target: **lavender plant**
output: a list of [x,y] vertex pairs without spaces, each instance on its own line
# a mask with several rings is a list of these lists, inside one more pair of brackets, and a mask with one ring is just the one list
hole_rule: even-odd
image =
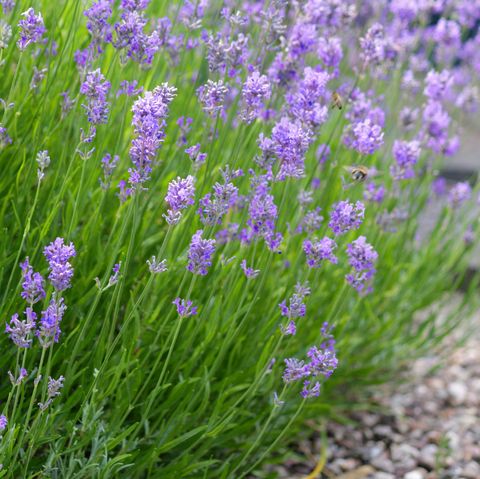
[[388,0],[178,0],[171,2],[92,0],[81,1],[0,0],[0,135],[1,313],[5,326],[0,363],[0,477],[243,478],[250,474],[262,478],[262,465],[282,459],[288,446],[313,418],[320,423],[349,412],[374,385],[397,378],[409,361],[433,348],[478,306],[477,277],[472,278],[463,297],[440,323],[436,315],[464,282],[478,236],[478,187],[472,182],[448,183],[438,171],[460,152],[463,130],[477,112],[480,65],[480,10],[467,1],[444,2]]

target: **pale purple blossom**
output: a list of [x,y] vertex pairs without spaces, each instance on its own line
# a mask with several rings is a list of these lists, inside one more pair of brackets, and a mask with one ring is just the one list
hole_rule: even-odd
[[161,260],[157,260],[155,256],[152,256],[151,259],[147,260],[147,264],[149,268],[149,271],[153,274],[159,274],[164,272],[167,271],[167,260],[165,259]]
[[58,342],[61,333],[60,324],[63,318],[64,313],[66,309],[63,298],[58,298],[54,296],[51,300],[46,310],[42,312],[41,317],[36,335],[37,336],[42,347],[47,348]]
[[213,239],[204,239],[202,236],[204,230],[198,230],[192,237],[189,249],[187,270],[195,274],[204,276],[208,273],[208,269],[212,263],[212,257],[215,251],[215,247],[216,241]]
[[44,249],[44,255],[49,264],[49,279],[54,288],[58,291],[62,291],[66,289],[70,288],[73,275],[73,268],[68,260],[77,255],[73,243],[65,244],[63,238],[58,237]]
[[353,229],[358,229],[362,223],[364,218],[365,208],[362,202],[358,201],[354,204],[347,201],[341,201],[335,204],[331,213],[329,226],[337,237]]
[[109,110],[109,104],[107,101],[107,96],[111,86],[110,82],[106,80],[99,68],[94,71],[88,72],[85,79],[80,88],[80,93],[86,96],[87,102],[81,106],[87,111],[88,120],[92,125],[96,125],[106,123]]
[[318,241],[305,240],[303,243],[303,249],[306,255],[307,261],[307,265],[311,268],[319,268],[325,260],[335,264],[339,261],[334,254],[334,250],[336,249],[337,245],[334,240],[327,237],[325,237]]
[[19,21],[18,26],[20,30],[20,37],[17,43],[18,48],[23,51],[31,44],[43,42],[44,40],[43,36],[46,32],[43,19],[41,13],[36,14],[33,8],[30,8],[22,14],[23,19]]
[[61,394],[60,392],[64,385],[64,378],[65,377],[61,376],[56,380],[51,377],[48,378],[47,395],[47,399],[45,403],[37,403],[41,411],[45,411],[50,405],[53,402],[54,398]]
[[152,170],[152,166],[156,156],[157,152],[164,140],[166,120],[169,112],[169,105],[176,94],[176,88],[164,83],[153,90],[144,92],[143,96],[137,99],[132,107],[133,115],[132,121],[136,137],[132,141],[129,153],[135,168],[129,168],[130,177],[129,182],[133,188],[142,186],[150,177]]
[[260,272],[260,270],[255,270],[254,268],[250,267],[247,266],[247,264],[246,260],[242,260],[241,264],[241,268],[245,275],[248,279],[256,278]]
[[41,274],[37,272],[34,272],[32,267],[29,262],[29,258],[27,257],[24,262],[19,265],[22,271],[22,280],[23,278],[21,296],[28,304],[32,305],[44,298],[46,294],[44,288],[44,280]]
[[181,211],[194,204],[195,200],[195,177],[189,175],[185,178],[178,177],[175,179],[170,181],[165,199],[166,203],[170,206],[165,216],[167,222],[172,225],[178,223],[181,217]]
[[176,306],[178,315],[183,318],[184,318],[195,315],[198,313],[197,307],[193,306],[193,302],[190,300],[177,297],[172,303]]
[[468,182],[459,182],[454,185],[450,190],[448,194],[448,202],[453,208],[457,208],[470,199],[471,195],[471,188]]
[[12,316],[10,323],[6,324],[5,331],[16,346],[20,348],[29,348],[32,343],[32,338],[31,336],[36,326],[36,320],[37,316],[31,307],[27,307],[25,311],[26,320],[19,320],[17,312]]

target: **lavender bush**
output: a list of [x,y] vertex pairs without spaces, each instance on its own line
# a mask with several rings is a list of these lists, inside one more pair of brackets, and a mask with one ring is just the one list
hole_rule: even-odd
[[388,0],[187,0],[183,1],[115,0],[74,1],[0,0],[0,133],[1,313],[5,326],[0,363],[0,477],[242,478],[253,472],[262,477],[262,464],[281,460],[310,417],[322,423],[351,410],[370,386],[396,378],[410,360],[432,348],[477,306],[476,279],[442,324],[436,314],[462,284],[478,234],[478,193],[475,184],[449,184],[438,174],[444,161],[459,151],[462,129],[477,111],[480,67],[480,8],[472,1]]

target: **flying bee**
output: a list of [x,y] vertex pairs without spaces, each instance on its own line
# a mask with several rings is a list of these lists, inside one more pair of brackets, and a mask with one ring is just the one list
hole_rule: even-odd
[[372,177],[378,174],[374,168],[369,169],[367,166],[361,165],[356,165],[354,166],[344,166],[345,170],[349,172],[351,179],[353,180],[352,183],[345,183],[345,181],[342,177],[342,182],[344,186],[344,190],[355,184],[364,183],[367,179]]
[[337,92],[333,92],[332,97],[332,108],[338,108],[340,111],[343,107],[343,100],[339,93]]

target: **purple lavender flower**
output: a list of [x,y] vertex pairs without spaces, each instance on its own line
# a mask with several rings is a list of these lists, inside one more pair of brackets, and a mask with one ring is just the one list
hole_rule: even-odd
[[156,52],[158,51],[161,45],[161,40],[159,34],[156,30],[149,34],[145,33],[144,30],[147,24],[147,20],[141,9],[126,9],[121,16],[121,21],[115,24],[115,30],[117,35],[117,39],[113,46],[119,49],[126,49],[126,56],[139,63],[150,65]]
[[443,177],[437,177],[432,183],[432,192],[437,196],[442,196],[446,194],[447,190],[447,180]]
[[68,91],[64,91],[59,95],[63,97],[62,98],[61,115],[62,119],[66,117],[68,113],[72,110],[77,100],[73,100],[70,96]]
[[103,124],[107,122],[109,108],[109,104],[106,100],[110,87],[110,82],[106,80],[100,69],[87,73],[85,80],[82,84],[79,92],[87,97],[87,104],[82,104],[82,107],[86,110],[89,122],[93,125]]
[[121,7],[123,10],[132,11],[138,11],[145,10],[150,2],[150,0],[121,0]]
[[87,28],[92,38],[92,49],[98,53],[103,51],[102,43],[111,43],[112,39],[112,30],[111,26],[108,22],[112,14],[112,10],[113,0],[99,0],[90,5],[92,6],[84,11],[84,16],[88,19],[87,24]]
[[322,165],[326,163],[330,157],[331,153],[331,151],[330,147],[326,144],[320,144],[317,149],[316,152],[317,159],[320,165],[321,164]]
[[310,52],[313,51],[317,42],[317,29],[315,25],[310,23],[296,22],[292,27],[288,41],[288,49],[293,60],[296,60]]
[[318,41],[317,48],[317,52],[319,57],[324,64],[328,68],[333,68],[335,72],[337,72],[341,61],[343,57],[343,53],[342,49],[341,40],[337,37],[320,37]]
[[190,158],[194,163],[195,167],[200,167],[205,161],[207,157],[207,154],[205,153],[200,152],[200,150],[201,145],[197,144],[185,149],[185,152]]
[[12,139],[11,138],[8,134],[7,129],[0,124],[0,151],[8,145],[12,143]]
[[366,238],[364,236],[360,236],[359,238],[347,246],[347,251],[349,258],[349,262],[352,267],[358,271],[367,270],[373,268],[374,264],[378,258],[378,254],[369,243],[366,242]]
[[216,237],[217,244],[221,245],[226,244],[235,240],[238,239],[239,234],[239,225],[236,223],[229,223],[226,228],[222,229],[217,232]]
[[298,87],[296,91],[287,94],[286,98],[289,105],[289,113],[307,127],[313,129],[318,127],[326,121],[328,113],[328,108],[323,104],[323,99],[326,95],[326,85],[330,78],[329,73],[317,71],[307,66],[304,71],[302,80],[298,83]]
[[176,123],[180,130],[180,135],[177,144],[180,146],[187,144],[187,136],[191,129],[191,126],[193,122],[193,119],[189,117],[188,117],[183,116],[179,117]]
[[208,273],[208,269],[212,263],[211,259],[215,251],[215,247],[216,241],[213,239],[202,239],[203,230],[198,230],[192,237],[188,254],[188,261],[187,269],[194,274],[205,275]]
[[444,45],[448,47],[453,47],[458,48],[461,41],[461,29],[457,22],[444,18],[440,18],[436,26],[433,36],[435,41]]
[[280,163],[279,171],[277,176],[280,181],[288,177],[301,178],[304,173],[304,157],[310,143],[311,135],[309,131],[304,129],[300,123],[291,121],[288,117],[283,117],[274,127],[272,130],[273,149]]
[[351,146],[360,153],[364,155],[372,154],[382,146],[384,134],[381,127],[377,124],[375,124],[368,118],[362,122],[358,122],[353,128],[353,132],[354,138]]
[[129,170],[130,176],[130,184],[134,187],[137,185],[141,185],[149,179],[152,169],[152,164],[155,158],[157,152],[164,140],[165,135],[164,131],[165,125],[165,120],[168,115],[169,109],[169,105],[176,94],[176,88],[165,83],[157,87],[152,91],[146,91],[143,96],[136,101],[132,107],[133,115],[133,121],[136,137],[132,140],[132,144],[130,150],[130,156],[135,167]]
[[324,237],[323,239],[313,242],[309,240],[305,240],[303,243],[303,249],[307,258],[307,263],[310,268],[319,268],[323,263],[323,261],[329,261],[334,264],[337,264],[338,260],[333,251],[336,249],[337,245],[334,240],[327,237]]
[[285,383],[293,382],[301,379],[309,375],[310,375],[309,367],[302,361],[295,358],[286,358],[285,361],[286,367],[283,374],[283,379]]
[[334,346],[335,342],[331,339],[327,344],[323,344],[318,349],[315,345],[307,352],[307,356],[310,358],[309,369],[310,376],[323,376],[327,378],[331,376],[338,365],[338,361],[336,357]]
[[40,69],[36,67],[34,67],[32,78],[30,84],[30,89],[34,91],[34,93],[37,93],[40,85],[42,81],[43,81],[48,70],[46,68]]
[[64,378],[65,377],[61,376],[56,380],[51,377],[48,378],[47,395],[47,401],[44,403],[37,403],[41,411],[45,411],[49,407],[53,400],[56,396],[60,395],[60,391],[63,387]]
[[18,314],[14,314],[11,319],[9,324],[6,324],[6,332],[17,347],[22,348],[28,348],[32,345],[32,340],[30,337],[30,333],[35,329],[37,316],[31,307],[27,307],[25,312],[26,318],[25,320],[18,320]]
[[335,204],[331,213],[329,226],[337,237],[353,229],[358,229],[363,221],[364,217],[365,208],[362,202],[358,201],[355,204],[351,203],[348,201],[341,201]]
[[392,0],[389,7],[391,11],[397,18],[403,22],[409,23],[414,20],[417,16],[420,8],[420,4],[414,0]]
[[76,252],[73,243],[65,246],[63,238],[59,237],[44,249],[44,255],[48,262],[50,272],[48,278],[55,289],[60,292],[70,287],[70,283],[73,276],[73,269],[68,260],[76,255]]
[[[306,306],[304,303],[304,298],[310,294],[310,288],[308,287],[308,283],[303,284],[297,283],[295,287],[295,292],[289,299],[289,305],[287,306],[286,300],[279,304],[279,307],[281,311],[281,315],[288,318],[290,320],[305,316],[306,312]],[[291,326],[290,321],[286,327],[281,326],[282,333],[288,330],[295,330],[296,332],[295,323]],[[294,334],[293,332],[288,334]]]
[[19,265],[22,271],[22,275],[23,281],[22,286],[23,292],[22,290],[21,296],[28,304],[32,305],[44,298],[45,298],[44,280],[40,273],[34,272],[29,262],[29,258],[27,257],[24,262]]
[[427,146],[437,153],[441,153],[448,138],[448,130],[450,122],[450,116],[443,108],[440,102],[434,101],[429,101],[426,105],[423,112],[423,128],[426,139]]
[[281,311],[281,315],[290,319],[304,317],[306,313],[306,306],[303,301],[304,297],[295,293],[289,299],[289,306],[287,306],[286,300],[282,301],[279,305],[280,311]]
[[125,95],[128,97],[136,96],[142,93],[143,91],[143,87],[141,87],[137,88],[138,84],[138,80],[129,81],[125,80],[120,83],[120,87],[117,92],[116,95],[118,97],[121,95]]
[[118,184],[119,193],[118,191],[117,195],[119,198],[121,203],[124,203],[133,193],[133,192],[132,188],[127,187],[127,184],[125,180],[121,180]]
[[459,182],[454,185],[450,190],[448,194],[448,202],[452,208],[457,208],[467,201],[471,196],[471,188],[468,182]]
[[349,258],[349,262],[355,273],[346,275],[347,282],[353,286],[359,293],[366,294],[372,291],[370,284],[375,272],[374,265],[378,258],[378,254],[369,243],[366,242],[365,236],[361,236],[346,247]]
[[182,318],[184,318],[195,315],[198,313],[197,307],[193,306],[193,304],[191,300],[182,299],[178,297],[171,303],[175,305],[176,305],[178,315]]
[[271,92],[271,86],[269,80],[265,75],[260,75],[259,71],[253,71],[247,78],[243,86],[242,93],[242,100],[244,105],[240,115],[243,121],[249,123],[258,117],[260,110],[264,105],[264,101],[270,98]]
[[3,12],[6,15],[8,15],[13,9],[15,5],[15,1],[13,0],[0,0],[0,5],[2,6]]
[[[338,365],[335,349],[335,341],[330,333],[331,329],[326,322],[323,324],[321,331],[324,342],[318,347],[314,346],[310,348],[307,354],[309,361],[307,362],[295,358],[285,359],[286,367],[283,376],[284,383],[289,383],[300,380],[304,378],[313,378],[318,377],[329,378],[333,373]],[[316,396],[320,388],[319,382],[312,386],[310,381],[306,379],[301,395],[304,397]]]
[[453,76],[449,71],[445,70],[438,72],[432,70],[428,72],[428,73],[425,79],[425,86],[424,93],[430,100],[439,101],[443,100],[447,98],[451,92],[451,89],[453,85]]
[[324,218],[320,213],[321,209],[322,208],[318,207],[316,209],[306,212],[304,216],[301,220],[296,230],[299,234],[304,231],[310,234],[314,232],[319,229]]
[[3,414],[1,415],[0,416],[0,431],[4,431],[6,429],[8,422],[7,417]]
[[119,156],[117,154],[112,158],[111,154],[108,153],[104,155],[101,161],[102,165],[103,173],[103,180],[101,177],[99,180],[102,190],[106,190],[110,187],[111,183],[111,178],[119,160]]
[[120,271],[122,262],[120,261],[119,263],[115,264],[113,268],[112,269],[112,273],[109,279],[108,283],[107,288],[112,286],[119,282],[118,281],[120,276]]
[[225,99],[228,89],[224,84],[222,80],[215,82],[209,79],[205,85],[201,86],[197,89],[197,93],[199,100],[202,104],[203,108],[209,115],[214,116],[222,110]]
[[392,151],[394,157],[396,161],[396,164],[392,166],[390,170],[393,178],[397,180],[404,179],[410,179],[414,177],[415,173],[413,168],[418,161],[421,152],[420,147],[420,143],[417,141],[403,141],[395,140]]
[[161,260],[157,260],[155,256],[152,256],[151,259],[146,262],[149,268],[149,271],[153,274],[158,274],[167,271],[167,263],[166,259]]
[[22,51],[26,49],[28,45],[44,41],[43,36],[46,32],[43,19],[41,13],[35,14],[34,8],[30,8],[21,15],[25,18],[19,21],[18,26],[20,29],[20,37],[17,43],[18,48]]
[[58,341],[61,333],[60,324],[66,309],[63,298],[58,298],[54,296],[51,300],[46,310],[42,312],[39,327],[36,334],[42,347],[47,348],[49,347]]
[[361,55],[365,65],[370,65],[377,66],[382,64],[387,59],[388,49],[388,43],[385,37],[383,26],[378,23],[374,23],[368,30],[365,36],[360,38],[360,45],[362,49],[362,55]]
[[286,326],[281,325],[280,327],[282,334],[287,335],[292,335],[292,336],[296,334],[296,323],[292,320],[290,320]]
[[266,178],[255,178],[252,185],[253,195],[249,201],[249,218],[247,221],[248,226],[252,229],[253,235],[263,236],[274,229],[275,219],[277,218],[278,212],[277,208],[274,202],[274,198],[270,193],[270,189]]
[[380,185],[376,186],[374,182],[369,182],[365,187],[364,193],[364,197],[365,201],[369,201],[377,203],[383,202],[385,196],[386,190],[384,186]]
[[208,225],[220,224],[223,216],[236,204],[238,197],[238,188],[229,181],[226,181],[222,184],[217,182],[213,187],[213,194],[207,193],[199,202],[200,206],[198,210],[198,213],[203,224]]
[[168,213],[164,216],[169,224],[177,224],[181,217],[181,211],[194,204],[195,200],[195,177],[190,175],[185,178],[177,177],[177,180],[171,180],[168,186],[167,193],[165,200],[169,206]]
[[303,398],[318,397],[320,393],[320,389],[321,385],[317,380],[312,386],[311,381],[305,380],[303,384],[303,388],[300,394]]
[[256,278],[260,272],[260,270],[256,270],[252,268],[247,266],[247,264],[246,260],[242,260],[241,264],[241,268],[245,275],[248,279]]

